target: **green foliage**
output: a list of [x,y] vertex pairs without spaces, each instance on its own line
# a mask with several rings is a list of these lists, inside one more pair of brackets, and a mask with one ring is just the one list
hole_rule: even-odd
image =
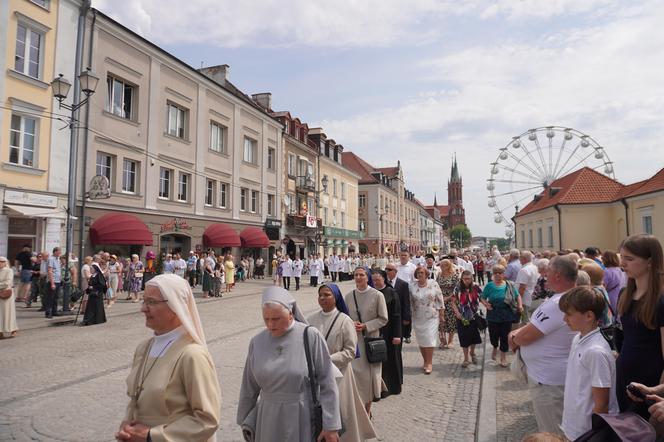
[[472,236],[471,232],[467,226],[462,224],[458,224],[451,229],[449,233],[451,243],[454,247],[459,248],[464,248],[470,246],[472,240]]
[[490,241],[488,246],[492,247],[496,245],[500,251],[508,251],[510,248],[510,240],[506,238],[499,238]]
[[155,275],[159,275],[163,273],[163,258],[162,253],[158,253],[156,258],[155,267]]

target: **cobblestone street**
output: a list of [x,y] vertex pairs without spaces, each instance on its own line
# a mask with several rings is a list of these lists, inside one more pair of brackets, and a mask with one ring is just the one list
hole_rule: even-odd
[[[139,341],[149,336],[149,330],[144,327],[138,304],[119,302],[111,309],[107,324],[84,328],[68,326],[47,326],[40,312],[17,307],[21,332],[16,339],[2,341],[0,392],[0,440],[81,441],[111,441],[128,400],[124,382],[135,347]],[[403,394],[376,403],[373,412],[375,425],[383,441],[475,441],[482,372],[483,350],[478,351],[480,364],[466,368],[461,367],[463,357],[460,349],[436,350],[434,358],[434,372],[428,377],[421,372],[421,358],[415,342],[405,345],[403,354],[405,378]],[[223,404],[219,441],[241,441],[241,434],[234,422],[242,370],[249,340],[262,326],[259,304],[259,293],[270,281],[240,283],[237,290],[222,299],[198,300],[209,346],[221,381]],[[481,440],[515,441],[534,428],[527,396],[515,387],[507,369],[498,370],[487,362],[485,372],[494,375],[496,404],[483,398],[482,407],[495,407],[497,425],[487,426]],[[307,314],[318,308],[313,288],[306,286],[298,292],[293,292]],[[342,292],[348,291],[352,283],[342,283]]]

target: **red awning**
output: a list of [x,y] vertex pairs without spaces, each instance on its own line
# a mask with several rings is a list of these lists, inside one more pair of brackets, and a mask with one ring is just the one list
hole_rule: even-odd
[[242,247],[249,248],[265,248],[270,246],[270,241],[267,236],[265,232],[261,229],[256,227],[246,227],[240,234],[241,241],[242,243]]
[[98,218],[91,226],[89,231],[90,239],[93,245],[103,244],[126,245],[153,245],[153,240],[152,235],[145,223],[138,218],[132,215],[124,213],[109,213]]
[[241,239],[237,232],[231,227],[225,224],[220,223],[216,223],[208,226],[203,234],[203,245],[206,247],[239,247],[241,244]]

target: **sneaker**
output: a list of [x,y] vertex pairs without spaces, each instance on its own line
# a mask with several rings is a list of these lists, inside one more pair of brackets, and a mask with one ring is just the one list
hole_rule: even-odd
[[411,339],[409,338],[404,338],[404,342],[409,344],[411,343]]

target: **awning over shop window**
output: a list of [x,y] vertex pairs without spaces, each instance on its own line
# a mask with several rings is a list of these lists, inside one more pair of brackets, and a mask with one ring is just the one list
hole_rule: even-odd
[[152,245],[153,241],[152,234],[143,221],[133,215],[122,213],[109,213],[99,218],[91,225],[89,233],[91,241],[93,245],[103,244],[126,245]]
[[237,232],[231,227],[226,224],[220,223],[216,223],[208,226],[203,234],[203,245],[206,247],[239,247],[241,244],[241,239]]
[[[4,207],[9,209],[12,212],[18,215],[32,217],[43,218],[47,218],[66,219],[66,213],[62,209],[56,208],[47,208],[41,207],[27,206],[13,205],[5,204]],[[72,219],[76,219],[76,217],[72,217]]]
[[255,227],[247,227],[240,233],[241,243],[242,247],[249,248],[265,248],[270,246],[270,241],[265,233],[262,229]]

